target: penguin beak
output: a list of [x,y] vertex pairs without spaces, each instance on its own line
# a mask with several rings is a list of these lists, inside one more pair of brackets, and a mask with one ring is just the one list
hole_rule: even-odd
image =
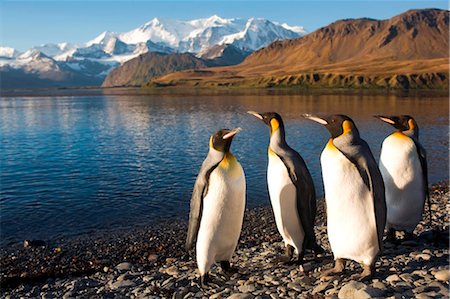
[[311,114],[302,114],[303,117],[314,121],[326,126],[329,123],[324,119],[319,117]]
[[237,128],[230,130],[230,132],[224,135],[223,137],[224,141],[226,139],[228,139],[232,137],[236,134],[242,130],[239,126],[238,128]]
[[247,111],[247,113],[252,115],[256,117],[261,120],[263,120],[263,116],[260,114],[254,111]]
[[374,115],[374,117],[379,119],[383,121],[392,125],[395,125],[395,121],[390,118],[386,116],[378,115]]

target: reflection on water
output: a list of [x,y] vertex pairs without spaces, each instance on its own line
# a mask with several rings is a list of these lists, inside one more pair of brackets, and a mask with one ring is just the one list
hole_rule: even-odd
[[314,178],[318,195],[323,195],[319,159],[320,153],[329,137],[324,127],[300,117],[301,113],[344,113],[352,117],[358,126],[362,137],[367,140],[377,159],[382,141],[393,128],[372,117],[373,114],[412,114],[420,125],[420,139],[428,152],[431,183],[448,177],[448,97],[377,95],[315,94],[301,95],[260,93],[255,94],[188,95],[106,96],[18,98],[4,98],[0,99],[1,237],[3,244],[28,238],[44,238],[88,232],[97,229],[113,229],[130,225],[147,224],[162,217],[187,216],[191,190],[198,170],[207,152],[209,136],[219,128],[243,127],[233,142],[232,150],[241,162],[246,173],[248,192],[248,207],[268,204],[266,181],[267,148],[269,135],[268,127],[244,112],[248,110],[262,111],[277,111],[285,118],[287,142],[303,156]]

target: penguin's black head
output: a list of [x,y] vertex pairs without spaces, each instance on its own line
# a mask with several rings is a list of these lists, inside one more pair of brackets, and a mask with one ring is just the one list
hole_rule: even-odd
[[281,117],[278,113],[274,112],[270,112],[260,113],[252,111],[250,111],[246,112],[256,117],[261,120],[268,126],[269,126],[271,133],[272,134],[280,128],[284,129],[284,126],[283,121]]
[[349,117],[345,115],[332,115],[325,117],[320,117],[308,114],[304,114],[303,117],[310,119],[319,123],[325,126],[330,133],[333,139],[351,132],[355,135],[359,135],[358,130],[353,120]]
[[408,115],[387,116],[379,115],[377,115],[373,116],[395,127],[397,130],[402,131],[406,131],[411,130],[413,131],[418,130],[418,126],[414,118]]
[[240,128],[230,130],[228,129],[223,129],[218,131],[210,137],[210,147],[215,149],[216,150],[224,153],[229,152],[232,140],[235,134],[236,134],[242,129]]

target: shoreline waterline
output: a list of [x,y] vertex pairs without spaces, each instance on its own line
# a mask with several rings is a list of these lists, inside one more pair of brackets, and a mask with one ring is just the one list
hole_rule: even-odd
[[[1,251],[1,282],[3,295],[8,294],[26,295],[23,290],[31,291],[36,286],[39,290],[44,285],[55,294],[63,294],[64,288],[62,283],[86,279],[97,280],[100,286],[104,281],[105,285],[100,294],[125,295],[126,288],[116,288],[109,283],[109,277],[115,281],[123,272],[114,268],[121,263],[131,263],[130,273],[139,277],[152,275],[155,283],[161,283],[171,277],[175,277],[173,288],[165,289],[160,286],[152,291],[154,295],[165,297],[178,290],[177,283],[180,273],[186,273],[182,280],[191,284],[196,276],[195,257],[184,251],[184,243],[187,225],[184,218],[176,221],[168,221],[155,225],[134,230],[115,232],[110,235],[104,234],[85,235],[74,239],[57,240],[48,242],[46,247],[35,247],[24,249],[20,244]],[[438,262],[437,269],[448,267],[448,186],[448,181],[431,186],[431,191],[435,225],[440,232],[442,245],[433,245],[429,242],[429,233],[426,228],[428,210],[424,212],[423,220],[416,230],[416,239],[409,243],[397,246],[387,245],[388,250],[377,270],[376,280],[384,283],[390,268],[389,263],[397,264],[398,256],[415,259],[415,255],[424,254],[428,256],[436,252],[439,256],[433,261]],[[287,266],[273,264],[272,258],[282,253],[281,240],[275,226],[271,208],[267,206],[246,210],[244,224],[238,249],[233,258],[234,263],[238,266],[243,263],[255,263],[255,259],[260,261],[255,267],[267,264],[270,269],[286,269]],[[324,200],[318,200],[318,206],[316,234],[320,243],[329,251],[326,236]],[[317,261],[307,258],[307,268],[312,272],[306,275],[315,281],[316,269],[322,269],[333,261],[328,253]],[[248,278],[252,271],[249,264],[245,273],[241,273],[233,282]],[[318,280],[311,285],[311,289],[303,289],[308,294],[322,282]],[[206,294],[214,294],[215,288],[206,289]],[[216,266],[212,272],[221,279]],[[419,254],[411,255],[410,251],[416,252],[420,246]],[[350,275],[346,274],[342,278],[345,282]],[[356,267],[351,273],[357,273],[360,269]],[[290,273],[296,269],[289,265]],[[226,288],[219,285],[219,292]],[[174,265],[178,270],[170,272]],[[418,266],[411,271],[423,269]],[[30,288],[21,289],[26,284]],[[388,288],[387,294],[394,290]],[[134,285],[127,290],[134,290]],[[230,288],[228,281],[225,286]],[[299,273],[298,277],[305,276]]]

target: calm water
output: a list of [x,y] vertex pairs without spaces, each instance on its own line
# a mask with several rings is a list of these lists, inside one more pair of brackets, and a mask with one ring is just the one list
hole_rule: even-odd
[[420,139],[428,152],[431,183],[448,178],[448,97],[373,95],[324,95],[319,94],[297,95],[259,93],[252,95],[166,95],[42,97],[2,98],[0,102],[0,127],[1,239],[2,245],[30,238],[43,239],[86,233],[100,229],[112,229],[151,223],[163,217],[187,217],[191,190],[199,167],[207,153],[209,135],[219,128],[243,127],[243,131],[236,136],[232,145],[232,150],[243,166],[247,178],[248,194],[248,207],[269,204],[266,187],[266,157],[269,133],[264,124],[244,112],[248,110],[265,111],[278,111],[285,119],[288,143],[300,152],[306,161],[314,178],[318,195],[323,194],[319,161],[319,155],[329,136],[326,130],[318,124],[301,118],[300,113],[344,113],[352,116],[359,127],[362,137],[368,141],[377,159],[382,141],[394,128],[371,117],[372,114],[412,114],[420,125]]

